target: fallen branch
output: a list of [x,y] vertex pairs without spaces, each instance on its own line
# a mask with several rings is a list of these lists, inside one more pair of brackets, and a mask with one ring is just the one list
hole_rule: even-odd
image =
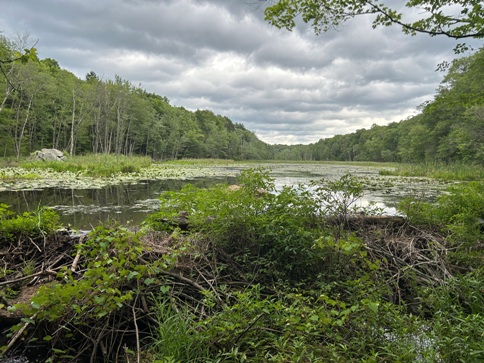
[[[0,286],[2,286],[14,283],[20,282],[25,280],[43,275],[48,275],[57,276],[57,272],[56,272],[53,270],[47,269],[42,271],[26,276],[12,280],[11,280],[0,282]],[[59,268],[56,269],[60,269],[60,266]]]
[[162,274],[170,276],[180,280],[187,283],[191,285],[197,289],[201,291],[203,291],[207,289],[200,285],[196,282],[192,280],[187,278],[180,274],[167,271],[161,271]]
[[136,343],[137,353],[137,363],[140,363],[141,361],[141,355],[140,357],[141,351],[139,335],[139,330],[137,322],[136,312],[135,308],[137,299],[137,295],[136,298],[132,306],[133,319],[135,330]]
[[74,273],[76,269],[80,258],[81,256],[81,248],[80,248],[83,242],[85,235],[84,235],[79,238],[79,240],[77,253],[76,255],[70,269]]
[[[27,321],[15,334],[10,341],[2,353],[4,355],[16,342],[27,328],[29,324],[33,323],[31,321]],[[31,320],[35,319],[38,314],[38,312],[37,311],[34,315],[29,318],[29,320]]]

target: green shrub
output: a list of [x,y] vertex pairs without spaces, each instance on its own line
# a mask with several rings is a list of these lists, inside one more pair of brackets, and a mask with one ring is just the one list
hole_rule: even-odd
[[427,310],[431,315],[430,325],[432,342],[441,360],[447,362],[481,362],[484,358],[484,315],[484,270],[481,263],[480,268],[464,275],[460,275],[450,279],[442,286],[422,291],[421,299]]
[[[70,266],[64,266],[59,270],[56,281],[42,285],[29,303],[18,303],[13,308],[21,311],[21,316],[32,317],[28,321],[35,325],[39,330],[37,334],[32,333],[33,339],[39,339],[39,333],[42,341],[51,344],[51,359],[61,361],[73,361],[82,356],[90,355],[92,360],[101,354],[98,350],[101,339],[109,357],[113,358],[125,343],[126,331],[132,331],[135,311],[140,311],[140,293],[151,294],[150,287],[160,287],[159,272],[171,268],[176,263],[177,251],[150,262],[142,261],[143,254],[148,251],[139,239],[139,235],[119,226],[111,227],[99,226],[90,233],[86,241],[78,246],[79,266],[81,273],[71,270]],[[12,329],[19,329],[25,321]]]
[[420,225],[425,225],[430,228],[438,227],[441,231],[446,233],[451,241],[456,245],[464,244],[471,247],[483,241],[484,221],[484,182],[480,181],[475,181],[456,185],[449,187],[447,191],[438,197],[436,203],[430,203],[408,198],[399,204],[399,209],[408,216],[413,223]]
[[0,204],[0,243],[5,242],[11,242],[27,238],[35,239],[44,237],[53,233],[60,227],[60,220],[58,214],[51,209],[42,207],[37,208],[37,210],[32,212],[25,212],[19,215],[15,215],[6,204]]
[[223,249],[225,254],[238,255],[237,262],[259,275],[270,277],[279,274],[296,278],[305,278],[316,269],[316,253],[312,248],[318,232],[316,210],[308,191],[286,187],[276,194],[274,184],[266,172],[249,170],[242,172],[240,179],[241,185],[240,189],[233,190],[225,185],[221,185],[208,189],[198,189],[190,185],[186,186],[179,192],[163,193],[161,209],[147,220],[147,224],[155,229],[170,230],[176,227],[180,218],[180,212],[188,214],[188,222],[191,230],[204,234],[216,247]]

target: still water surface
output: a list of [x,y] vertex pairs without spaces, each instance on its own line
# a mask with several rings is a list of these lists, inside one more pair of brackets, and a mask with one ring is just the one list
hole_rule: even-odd
[[224,180],[218,178],[205,178],[190,180],[178,180],[174,179],[164,180],[142,180],[136,183],[109,185],[101,188],[89,189],[73,189],[47,188],[31,190],[9,191],[0,192],[0,201],[11,206],[12,210],[19,212],[35,210],[39,206],[48,206],[59,212],[63,225],[70,226],[80,229],[90,229],[102,222],[113,220],[123,223],[138,224],[143,221],[146,215],[156,210],[159,206],[159,197],[163,192],[180,190],[183,186],[189,183],[199,187],[209,187],[217,183],[231,182],[228,177]]
[[[70,188],[66,187],[40,187],[25,189],[4,190],[0,192],[0,202],[10,205],[15,212],[33,211],[39,206],[48,206],[58,211],[65,226],[71,226],[78,229],[90,229],[100,223],[115,219],[123,224],[138,224],[159,207],[159,197],[163,192],[180,190],[184,185],[190,183],[198,187],[206,188],[218,183],[234,184],[238,182],[236,176],[244,167],[229,166],[217,171],[216,176],[203,176],[184,179],[140,180],[133,182],[93,188],[83,187]],[[440,184],[428,179],[384,177],[378,175],[379,169],[375,168],[345,165],[295,164],[277,164],[270,167],[270,174],[277,188],[281,188],[285,185],[307,184],[312,180],[325,179],[336,179],[347,173],[363,178],[367,187],[360,204],[365,206],[372,202],[384,209],[386,214],[397,214],[395,207],[397,202],[406,196],[419,194],[427,197],[435,195],[443,188]]]

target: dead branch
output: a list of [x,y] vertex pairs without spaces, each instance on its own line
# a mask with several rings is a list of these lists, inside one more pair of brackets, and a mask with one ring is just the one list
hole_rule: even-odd
[[[10,341],[2,353],[5,354],[8,350],[12,348],[12,347],[16,342],[22,335],[23,333],[31,323],[30,321],[27,321],[15,334]],[[37,312],[32,316],[31,316],[29,320],[34,320],[38,314],[38,312]]]

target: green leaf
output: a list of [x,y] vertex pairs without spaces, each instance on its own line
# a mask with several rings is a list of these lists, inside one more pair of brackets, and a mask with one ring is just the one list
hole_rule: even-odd
[[135,277],[141,274],[139,274],[139,273],[135,271],[131,271],[128,276],[128,280],[130,280]]
[[160,292],[164,294],[168,292],[170,290],[170,286],[161,286],[160,288]]
[[155,280],[154,278],[147,278],[144,280],[144,284],[148,286],[148,285],[152,284]]
[[369,301],[368,306],[373,313],[377,313],[378,311],[379,306],[379,302],[370,302]]
[[35,321],[33,319],[27,318],[25,318],[25,317],[21,319],[22,322],[31,324],[35,324]]

